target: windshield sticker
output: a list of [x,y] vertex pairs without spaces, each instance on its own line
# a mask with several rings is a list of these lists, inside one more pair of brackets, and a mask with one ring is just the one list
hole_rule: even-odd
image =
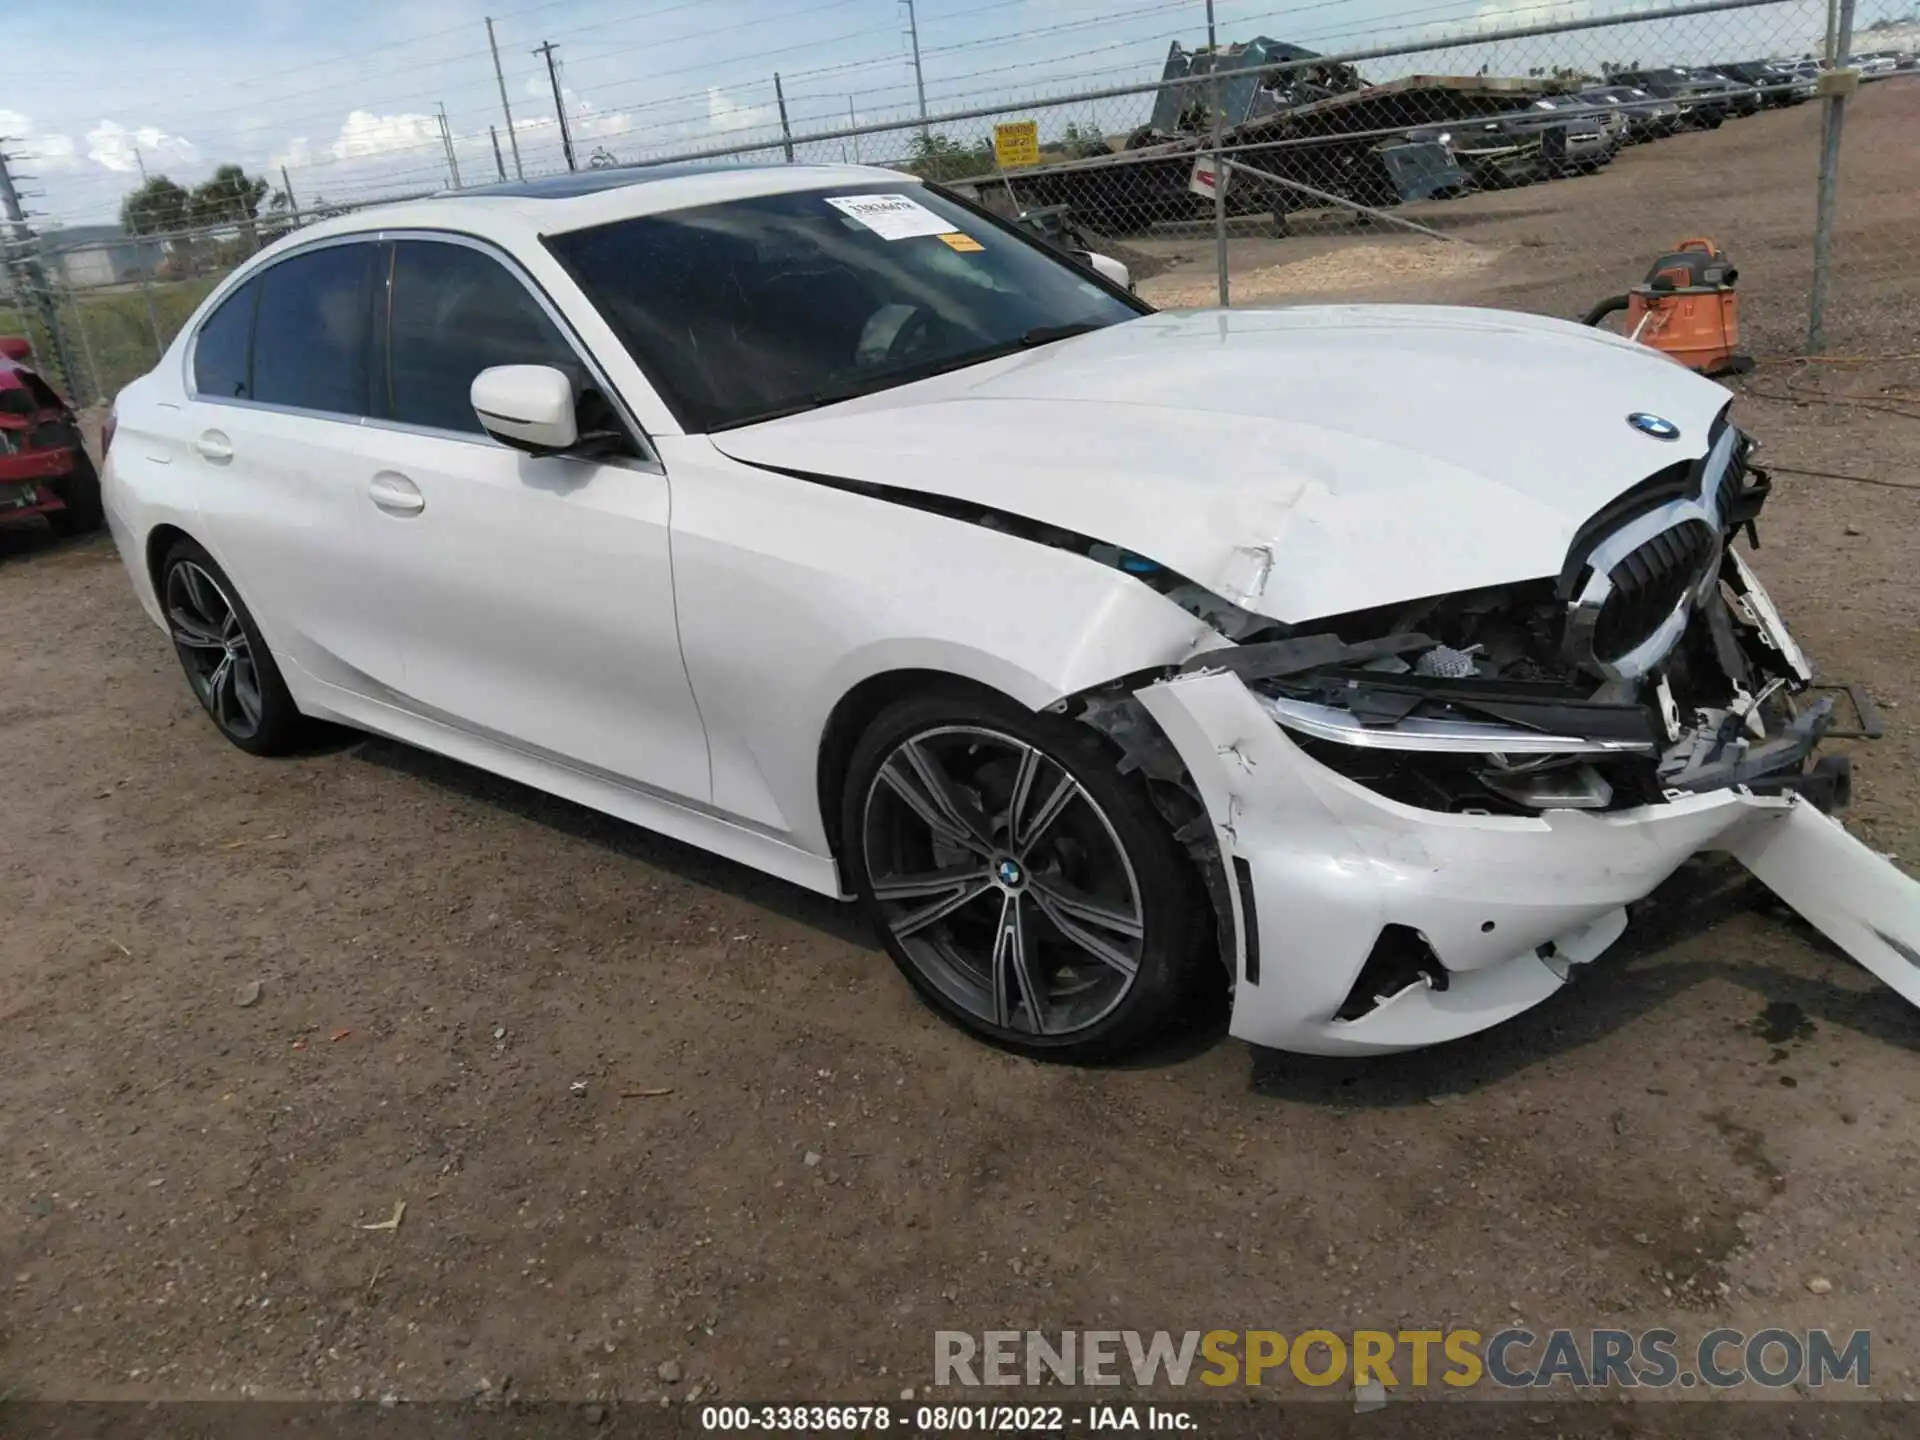
[[962,232],[941,233],[939,238],[953,250],[964,253],[974,253],[981,252],[985,249],[978,241]]
[[823,197],[826,203],[886,240],[891,241],[930,235],[943,235],[956,229],[953,223],[903,194],[836,196]]

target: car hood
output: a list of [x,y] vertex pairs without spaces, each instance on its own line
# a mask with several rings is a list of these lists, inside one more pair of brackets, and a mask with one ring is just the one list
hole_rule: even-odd
[[[1578,527],[1608,502],[1657,471],[1700,455],[1729,393],[1647,348],[1568,322],[1502,311],[1420,306],[1307,306],[1280,309],[1162,313],[869,396],[711,436],[721,453],[750,464],[972,503],[1107,542],[1164,565],[1249,610],[1289,623],[1420,597],[1558,574]],[[1632,412],[1652,412],[1679,427],[1678,440],[1656,440],[1627,423]]]

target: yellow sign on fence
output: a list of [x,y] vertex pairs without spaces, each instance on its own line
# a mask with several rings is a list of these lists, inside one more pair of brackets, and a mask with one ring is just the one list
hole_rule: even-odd
[[994,140],[996,163],[1003,169],[1036,165],[1040,161],[1037,120],[1020,121],[995,124]]

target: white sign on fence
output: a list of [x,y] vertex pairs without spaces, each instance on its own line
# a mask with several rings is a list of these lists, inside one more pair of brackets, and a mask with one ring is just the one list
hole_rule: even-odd
[[[1206,199],[1213,199],[1216,193],[1216,165],[1213,155],[1202,155],[1196,159],[1190,176],[1188,190]],[[1223,192],[1230,182],[1230,172],[1223,162],[1219,167],[1218,189]]]

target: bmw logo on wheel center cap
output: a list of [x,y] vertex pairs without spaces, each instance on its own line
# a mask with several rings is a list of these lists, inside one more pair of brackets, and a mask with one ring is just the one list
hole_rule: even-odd
[[1626,418],[1629,425],[1649,437],[1665,441],[1674,441],[1680,437],[1679,427],[1666,418],[1646,412],[1632,412]]
[[996,878],[1002,886],[1011,889],[1019,887],[1024,882],[1024,873],[1020,864],[1011,857],[1000,859],[995,870]]

